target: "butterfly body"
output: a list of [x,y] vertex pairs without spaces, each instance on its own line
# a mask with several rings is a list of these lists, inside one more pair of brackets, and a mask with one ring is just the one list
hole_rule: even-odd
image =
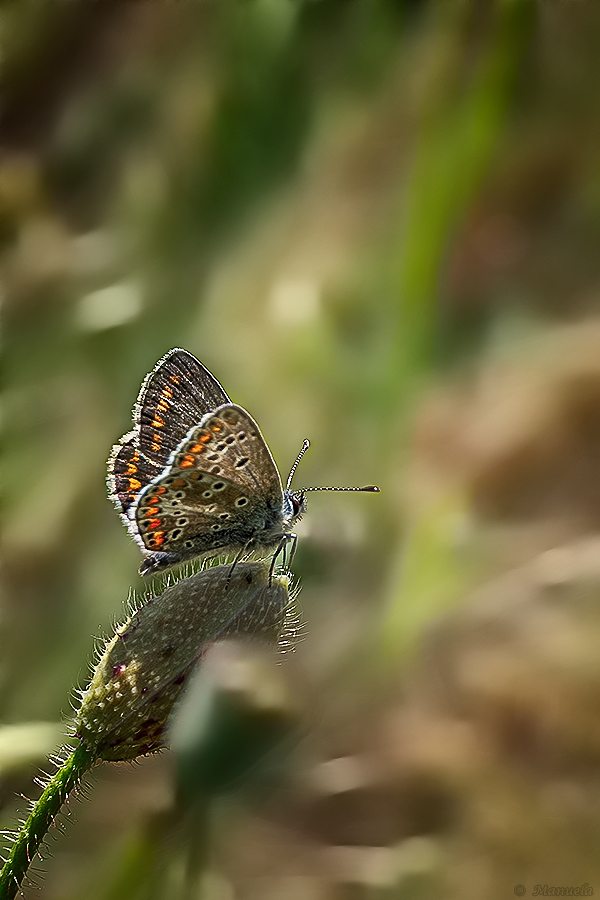
[[279,472],[256,422],[243,408],[233,404],[211,373],[187,351],[176,348],[163,357],[143,382],[134,410],[134,430],[126,434],[114,447],[108,463],[108,491],[130,533],[145,555],[140,574],[149,574],[211,552],[232,552],[275,549],[291,537],[291,529],[307,506],[301,493],[283,489]]

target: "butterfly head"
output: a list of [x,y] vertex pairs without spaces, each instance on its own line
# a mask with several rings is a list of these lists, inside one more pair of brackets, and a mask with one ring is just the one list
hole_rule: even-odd
[[296,522],[300,520],[307,506],[304,490],[292,491],[286,489],[284,493],[284,518],[288,527],[293,526]]

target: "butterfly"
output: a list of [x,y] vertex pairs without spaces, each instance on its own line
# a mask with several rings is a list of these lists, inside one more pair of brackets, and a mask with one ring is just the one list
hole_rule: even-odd
[[115,445],[108,460],[108,492],[129,531],[145,555],[139,574],[147,575],[209,553],[237,553],[236,559],[255,550],[276,551],[272,562],[289,541],[296,542],[292,529],[306,509],[306,493],[313,490],[380,491],[375,485],[358,488],[307,488],[293,491],[289,489],[295,470],[309,444],[306,440],[283,489],[278,469],[256,422],[246,410],[232,402],[214,376],[190,352],[176,347],[163,356],[143,381],[133,412],[134,428]]

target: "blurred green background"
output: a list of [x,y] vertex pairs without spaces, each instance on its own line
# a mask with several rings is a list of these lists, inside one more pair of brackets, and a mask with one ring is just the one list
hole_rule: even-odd
[[191,350],[257,420],[284,474],[307,436],[312,444],[296,476],[296,486],[378,484],[382,495],[311,495],[294,564],[304,621],[297,647],[269,677],[285,683],[299,728],[268,776],[254,774],[213,807],[209,839],[184,820],[171,834],[176,773],[173,753],[99,769],[88,801],[53,849],[37,897],[323,900],[513,897],[514,885],[600,885],[600,234],[600,9],[595,3],[497,0],[232,0],[61,3],[14,0],[0,5],[3,87],[0,129],[0,273],[4,312],[4,551],[0,758],[2,821],[10,828],[35,771],[54,744],[74,684],[85,684],[93,639],[121,617],[129,589],[143,590],[137,550],[105,496],[105,462],[113,443],[131,427],[131,409],[144,376],[173,345]]

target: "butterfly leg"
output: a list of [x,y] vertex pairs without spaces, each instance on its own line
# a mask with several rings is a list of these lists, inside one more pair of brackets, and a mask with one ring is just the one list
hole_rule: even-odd
[[[289,539],[292,546],[290,551],[290,555],[289,560],[287,564],[287,568],[290,569],[294,560],[294,556],[296,555],[296,548],[298,545],[298,534],[290,534]],[[284,563],[285,566],[285,560]]]
[[251,542],[249,542],[240,549],[236,555],[228,573],[225,586],[225,590],[227,590],[229,586],[230,581],[237,563],[241,561],[251,545]]
[[[284,568],[289,568],[294,555],[297,543],[297,537],[295,534],[287,533],[282,536],[273,556],[269,572],[269,586],[271,583],[276,561],[280,554],[282,554],[283,564]],[[288,563],[286,559],[286,552],[287,544],[291,541],[292,543],[292,549]]]

